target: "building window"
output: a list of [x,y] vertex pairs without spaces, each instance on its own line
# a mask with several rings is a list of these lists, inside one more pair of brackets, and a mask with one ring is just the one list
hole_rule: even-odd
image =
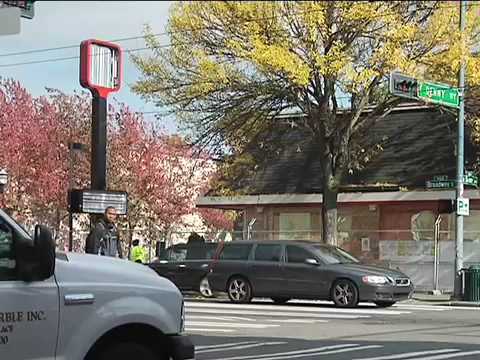
[[310,240],[312,228],[311,223],[311,213],[279,213],[279,240]]

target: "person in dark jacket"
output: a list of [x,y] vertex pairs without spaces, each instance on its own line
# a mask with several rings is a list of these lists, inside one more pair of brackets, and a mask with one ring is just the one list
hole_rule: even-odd
[[87,238],[86,251],[87,253],[105,256],[123,258],[121,244],[119,234],[115,222],[117,218],[117,213],[115,207],[107,207],[103,218],[99,220]]

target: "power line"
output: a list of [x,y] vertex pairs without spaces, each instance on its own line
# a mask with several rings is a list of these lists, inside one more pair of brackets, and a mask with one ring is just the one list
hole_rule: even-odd
[[[28,50],[24,51],[1,54],[0,53],[0,57],[16,56],[32,54],[55,51],[76,48],[80,45],[76,44],[74,45],[70,45],[55,47],[39,49]],[[206,30],[210,27],[199,27],[192,29],[183,31],[169,32],[164,32],[152,34],[136,36],[114,39],[108,41],[113,42],[120,42],[133,40],[144,39],[150,36],[158,37],[163,36],[190,31]],[[242,23],[248,23],[253,21],[264,20],[272,20],[277,18],[277,16],[272,16],[270,17],[265,17],[249,19],[242,21]],[[301,15],[306,13],[310,13],[308,14],[319,12],[324,10],[319,9],[318,10],[314,10],[302,12],[292,13],[291,16]],[[389,15],[399,15],[393,12],[390,14],[381,14],[377,16],[370,18],[384,18]],[[443,6],[442,9],[457,8],[457,6]],[[476,7],[480,6],[480,4],[470,4],[469,7]]]
[[[41,60],[37,60],[24,62],[11,63],[7,64],[2,64],[1,63],[0,68],[9,67],[28,65],[45,63],[72,60],[78,59],[81,57],[79,56],[70,56],[72,57],[53,58]],[[165,48],[172,46],[170,45],[160,45],[162,46],[154,47],[155,48],[145,47],[129,49],[124,50],[125,53],[131,53],[146,50]],[[92,55],[95,56],[99,56],[97,55]]]

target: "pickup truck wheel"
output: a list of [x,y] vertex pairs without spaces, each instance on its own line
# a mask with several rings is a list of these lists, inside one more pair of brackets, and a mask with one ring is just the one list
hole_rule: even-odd
[[132,343],[114,343],[101,352],[97,360],[133,360],[131,359],[140,360],[155,360],[159,359],[158,355],[148,347],[142,344]]

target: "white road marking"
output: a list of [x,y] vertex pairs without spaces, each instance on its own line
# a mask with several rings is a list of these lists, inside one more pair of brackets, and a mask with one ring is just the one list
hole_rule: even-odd
[[212,349],[222,348],[225,347],[236,346],[252,344],[258,343],[254,341],[248,341],[246,342],[227,343],[211,345],[195,346],[196,351],[197,350]]
[[[271,312],[263,311],[247,310],[243,310],[241,314],[247,315],[272,316],[283,317],[316,318],[320,318],[324,319],[328,318],[333,319],[350,319],[369,318],[372,316],[362,315],[331,314],[327,313],[325,314],[315,313],[307,313],[285,312]],[[239,310],[229,309],[200,308],[195,309],[186,308],[186,316],[188,320],[189,314],[198,313],[203,313],[220,315],[229,314],[238,314]]]
[[232,347],[222,348],[209,349],[196,351],[195,353],[197,354],[204,353],[216,352],[221,351],[230,351],[247,349],[266,346],[282,345],[287,343],[285,342],[261,342],[259,343],[249,344],[236,346]]
[[238,323],[225,323],[207,322],[203,322],[189,321],[187,320],[185,325],[187,326],[185,327],[198,326],[214,327],[237,328],[247,328],[264,329],[272,327],[278,327],[281,325],[271,324],[260,324]]
[[438,355],[425,357],[421,357],[413,359],[411,360],[441,360],[455,358],[473,355],[478,355],[480,354],[480,350],[476,350],[478,351],[457,352],[452,354]]
[[269,357],[283,356],[287,356],[301,354],[309,354],[316,353],[320,351],[323,351],[339,349],[350,347],[359,346],[358,344],[343,344],[337,345],[327,346],[305,350],[299,350],[286,352],[282,352],[266,354],[258,355],[238,356],[226,358],[210,359],[213,360],[238,360],[259,359],[264,360]]
[[189,314],[188,319],[197,319],[212,320],[231,321],[236,321],[234,320],[247,322],[249,321],[253,322],[258,321],[255,319],[247,318],[230,316],[226,317],[211,316],[195,315],[190,315]]
[[411,314],[411,311],[381,310],[374,308],[364,309],[360,308],[352,309],[336,308],[314,307],[313,306],[305,307],[282,305],[266,305],[244,304],[225,303],[213,302],[185,302],[186,308],[214,308],[219,310],[222,309],[234,309],[257,310],[268,310],[296,312],[325,313],[355,314],[382,315],[394,315]]
[[186,327],[186,332],[210,332],[231,333],[235,331],[236,330],[228,329],[216,329],[200,328]]
[[395,305],[391,307],[394,308],[412,310],[431,311],[435,311],[440,312],[450,310],[450,309],[441,308],[435,305],[427,306],[423,305],[405,304],[398,304],[400,305]]
[[298,323],[309,324],[322,323],[326,323],[330,321],[326,320],[316,320],[298,319],[270,319],[272,320],[267,320],[271,322],[288,323]]
[[388,355],[376,357],[360,358],[356,358],[352,360],[389,360],[402,359],[409,358],[417,356],[428,355],[440,354],[449,353],[457,351],[461,351],[458,349],[442,349],[440,350],[421,351],[415,352],[405,353],[392,355]]
[[356,347],[337,350],[328,351],[324,352],[318,352],[305,354],[301,354],[282,356],[261,358],[261,360],[278,360],[296,358],[311,356],[328,355],[333,354],[344,353],[354,351],[358,351],[377,348],[381,348],[384,346],[378,345],[368,345],[364,346],[360,346]]

